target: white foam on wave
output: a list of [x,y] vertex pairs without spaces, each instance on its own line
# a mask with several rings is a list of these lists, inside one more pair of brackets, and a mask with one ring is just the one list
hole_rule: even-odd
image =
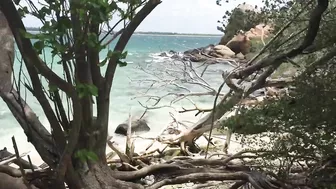
[[181,57],[182,55],[182,53],[181,52],[171,53],[167,51],[162,51],[164,52],[157,53],[153,53],[149,54],[149,57],[153,58],[153,61],[156,62],[163,62],[167,60],[172,60],[172,57],[177,55],[177,56]]

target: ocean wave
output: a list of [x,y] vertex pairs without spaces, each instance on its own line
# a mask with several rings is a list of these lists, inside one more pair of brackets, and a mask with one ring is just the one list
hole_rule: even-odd
[[181,52],[169,51],[162,51],[164,52],[156,53],[150,53],[149,56],[150,57],[157,59],[166,60],[166,59],[170,59],[177,56],[181,57],[182,55],[182,53]]
[[[134,61],[126,61],[127,64],[134,64]],[[105,59],[100,59],[99,62],[101,62]]]
[[9,110],[5,111],[7,110],[1,110],[0,113],[0,119],[5,119],[9,117],[10,116],[12,116],[12,114]]

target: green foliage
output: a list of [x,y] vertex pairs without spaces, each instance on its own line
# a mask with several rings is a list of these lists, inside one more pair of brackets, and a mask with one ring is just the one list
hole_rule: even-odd
[[49,85],[49,92],[56,92],[58,89],[58,87],[54,85]]
[[76,89],[79,95],[79,98],[82,98],[86,96],[98,96],[98,89],[95,85],[91,84],[77,84],[76,87]]
[[116,56],[117,62],[118,63],[120,67],[126,66],[127,64],[127,62],[123,61],[121,61],[127,57],[127,51],[126,51],[123,53],[117,51],[117,52],[110,50],[109,50],[107,54],[107,55],[108,56],[97,65],[101,67],[104,66],[107,62],[112,56]]
[[89,160],[94,161],[98,161],[99,158],[98,157],[93,151],[90,151],[86,149],[81,149],[77,151],[76,150],[74,157],[78,159],[83,162],[85,162]]
[[[42,50],[46,47],[51,48],[53,57],[56,56],[62,57],[62,55],[67,54],[67,60],[71,60],[74,59],[75,55],[73,51],[73,42],[75,41],[82,46],[87,46],[90,48],[100,51],[105,48],[107,44],[103,44],[99,37],[101,33],[100,31],[92,31],[87,27],[90,23],[94,23],[98,26],[104,24],[108,25],[114,14],[118,14],[126,21],[134,16],[135,8],[139,6],[143,2],[139,0],[125,0],[113,1],[111,2],[107,0],[82,0],[78,1],[72,1],[71,6],[68,1],[47,1],[41,8],[31,9],[21,5],[18,10],[20,15],[24,17],[27,15],[31,15],[40,20],[42,24],[42,26],[39,33],[33,34],[23,31],[26,38],[33,39],[35,40],[34,47],[38,54],[42,54]],[[74,21],[76,27],[79,26],[75,31],[77,31],[77,35],[72,35]],[[124,66],[127,64],[122,61],[118,61],[119,66]],[[71,14],[77,14],[77,18],[68,16]],[[120,60],[125,58],[124,52],[121,56]],[[101,62],[100,65],[104,65],[108,60]],[[121,8],[126,4],[126,8]],[[108,55],[109,58],[112,57]]]
[[[285,159],[289,162],[308,161],[318,163],[336,155],[336,125],[336,102],[335,98],[336,94],[336,62],[334,58],[332,62],[316,67],[310,68],[311,72],[306,71],[295,79],[294,88],[290,95],[277,100],[267,100],[257,107],[250,109],[242,109],[241,114],[230,118],[222,122],[222,126],[229,127],[235,132],[245,136],[252,135],[265,136],[271,139],[267,142],[263,143],[263,148],[271,150],[274,156],[268,156],[268,160],[274,159]],[[314,172],[314,185],[320,186],[323,182],[321,177],[331,170],[326,168],[317,173]],[[254,138],[244,141],[249,144],[257,144],[259,139]],[[330,188],[329,184],[326,188]],[[287,175],[283,172],[282,174]]]

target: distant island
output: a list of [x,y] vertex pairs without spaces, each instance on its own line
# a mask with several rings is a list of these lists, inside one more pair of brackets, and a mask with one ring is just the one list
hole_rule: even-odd
[[[191,33],[185,33],[169,32],[144,32],[138,31],[140,32],[134,32],[134,35],[166,35],[187,36],[207,36],[220,37],[223,35],[221,34],[207,34]],[[27,32],[28,31],[39,32],[40,30],[40,28],[38,27],[26,27]],[[102,32],[105,33],[107,33],[107,31]]]

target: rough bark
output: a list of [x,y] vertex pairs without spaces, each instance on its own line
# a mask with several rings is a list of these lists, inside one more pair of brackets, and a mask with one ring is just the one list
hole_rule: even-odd
[[[20,165],[21,164],[24,169],[29,169],[31,168],[31,164],[27,161],[21,158],[19,159],[17,159],[13,160],[13,163],[17,165]],[[0,150],[0,159],[2,159],[8,157],[12,157],[15,155],[10,152],[6,150],[8,149],[5,147],[4,149]],[[33,167],[34,169],[39,168],[37,166],[33,165]]]
[[9,91],[11,87],[12,66],[12,63],[14,59],[14,39],[5,17],[3,13],[1,11],[0,14],[0,58],[1,56],[0,63],[0,72],[1,70],[0,77],[0,91]]
[[92,189],[124,189],[134,188],[135,189],[140,189],[144,188],[144,187],[138,184],[136,184],[119,180],[113,177],[111,169],[105,164],[102,164],[94,162],[88,162],[87,164],[79,168],[77,168],[77,171],[81,180],[83,183],[83,188]]

